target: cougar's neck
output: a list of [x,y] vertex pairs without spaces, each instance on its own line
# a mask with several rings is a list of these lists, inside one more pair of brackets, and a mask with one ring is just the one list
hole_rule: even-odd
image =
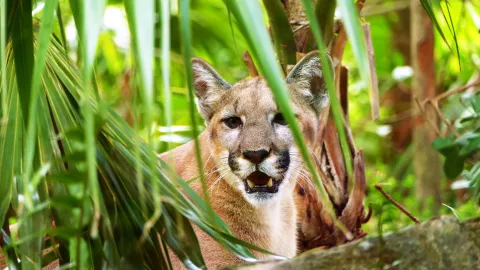
[[[217,214],[226,222],[236,236],[241,239],[262,248],[283,256],[290,257],[294,256],[296,251],[296,212],[293,199],[293,194],[289,191],[279,195],[280,197],[275,202],[261,205],[253,205],[247,201],[239,190],[231,186],[223,179],[215,184],[210,190],[210,199],[212,207]],[[263,254],[253,252],[257,257],[262,258],[267,257]]]

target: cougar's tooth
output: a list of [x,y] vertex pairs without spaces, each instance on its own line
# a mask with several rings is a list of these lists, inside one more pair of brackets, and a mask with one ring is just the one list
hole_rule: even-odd
[[253,188],[255,186],[253,182],[249,180],[247,180],[247,183],[250,188]]
[[273,182],[272,178],[270,178],[267,183],[267,187],[269,187],[269,188],[273,186]]

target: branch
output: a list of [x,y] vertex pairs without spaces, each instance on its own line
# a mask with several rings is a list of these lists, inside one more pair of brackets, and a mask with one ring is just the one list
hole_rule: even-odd
[[380,185],[376,184],[374,187],[382,193],[388,201],[389,201],[394,205],[402,212],[408,216],[411,220],[418,224],[422,222],[414,216],[400,204],[394,200],[391,196],[384,191]]
[[242,57],[242,59],[245,65],[246,66],[250,76],[253,77],[255,77],[259,75],[259,74],[256,68],[253,60],[251,56],[248,51],[245,51],[245,52]]
[[480,80],[478,80],[474,82],[457,88],[453,90],[446,92],[443,93],[434,98],[434,99],[432,100],[437,102],[447,97],[452,95],[466,90],[472,87],[480,85]]

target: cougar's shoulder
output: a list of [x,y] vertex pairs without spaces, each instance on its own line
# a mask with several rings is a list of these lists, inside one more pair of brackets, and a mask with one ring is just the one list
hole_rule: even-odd
[[[294,189],[299,177],[305,174],[304,165],[290,129],[282,114],[266,81],[262,77],[248,78],[234,84],[228,84],[205,60],[193,59],[194,85],[198,110],[205,121],[206,128],[199,137],[200,147],[206,186],[212,208],[227,224],[238,238],[282,256],[293,257],[297,251],[297,211],[294,199]],[[316,52],[307,55],[295,66],[285,80],[296,118],[310,148],[315,147],[319,120],[328,99],[318,56]],[[186,181],[199,177],[198,164],[193,141],[159,156],[175,168],[176,172]],[[214,240],[204,232],[194,227],[208,268],[224,266],[240,261],[227,252]],[[201,197],[204,193],[200,181],[193,181],[190,185]],[[256,253],[259,258],[267,258],[268,255]],[[176,266],[181,264],[174,260]]]

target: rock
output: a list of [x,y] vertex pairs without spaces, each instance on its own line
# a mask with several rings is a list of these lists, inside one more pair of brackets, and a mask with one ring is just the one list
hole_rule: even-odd
[[326,250],[312,250],[301,254],[289,260],[266,261],[257,263],[250,263],[229,267],[228,269],[301,269],[305,270],[332,269],[338,270],[343,269],[444,269],[455,270],[480,269],[480,218],[461,222],[452,217],[441,217],[416,225],[410,226],[398,232],[386,234],[378,237],[367,238]]

